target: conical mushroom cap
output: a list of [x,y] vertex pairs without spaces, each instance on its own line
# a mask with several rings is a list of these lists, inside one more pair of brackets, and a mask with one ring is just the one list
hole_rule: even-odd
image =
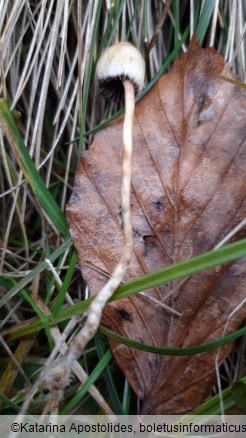
[[98,79],[100,90],[105,100],[118,102],[122,100],[124,96],[124,88],[122,82],[123,80],[128,79],[134,85],[135,93],[136,95],[143,89],[145,72],[145,62],[140,52],[131,44],[127,42],[121,42],[106,49],[100,58],[97,65],[96,72]]

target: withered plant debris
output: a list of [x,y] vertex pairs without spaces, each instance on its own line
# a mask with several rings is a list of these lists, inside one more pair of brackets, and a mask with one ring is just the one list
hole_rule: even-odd
[[[134,239],[134,252],[125,281],[192,257],[212,249],[246,216],[246,91],[232,83],[219,79],[218,74],[235,79],[228,66],[220,55],[213,48],[201,49],[194,40],[187,54],[180,56],[169,73],[162,77],[150,92],[137,104],[134,126],[131,204],[132,208]],[[107,305],[103,317],[103,324],[121,335],[137,341],[160,347],[188,347],[210,342],[221,337],[229,315],[245,297],[245,274],[246,260],[244,259],[194,276],[183,281],[177,281]],[[78,254],[83,277],[87,281],[91,294],[96,294],[106,282],[122,254],[123,240],[120,204],[122,134],[122,117],[96,135],[91,149],[83,153],[76,176],[73,194],[67,208],[67,217]],[[133,389],[142,401],[141,414],[163,414],[186,413],[194,409],[210,395],[215,379],[215,351],[192,356],[168,357],[141,351],[110,341],[116,359]],[[229,321],[225,335],[237,329],[245,317],[245,305]],[[178,311],[183,316],[177,316],[148,298],[150,296]],[[229,354],[232,344],[221,348],[220,363]],[[241,230],[233,240],[245,237],[245,230]]]

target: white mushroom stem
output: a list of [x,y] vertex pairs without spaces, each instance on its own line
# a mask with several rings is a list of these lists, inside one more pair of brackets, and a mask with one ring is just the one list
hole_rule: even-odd
[[130,199],[131,177],[132,138],[132,133],[134,114],[135,102],[134,85],[128,80],[123,80],[125,95],[125,114],[123,126],[123,141],[122,164],[122,187],[121,191],[122,213],[124,240],[124,246],[122,255],[110,278],[103,288],[99,291],[88,310],[86,322],[83,327],[74,338],[71,343],[64,359],[71,365],[76,360],[80,357],[87,344],[95,334],[100,323],[103,310],[106,304],[121,283],[129,264],[133,249],[133,239],[131,217]]

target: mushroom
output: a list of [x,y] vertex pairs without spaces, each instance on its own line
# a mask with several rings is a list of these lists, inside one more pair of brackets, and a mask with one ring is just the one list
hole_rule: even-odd
[[131,169],[132,145],[132,132],[134,116],[135,102],[135,95],[141,91],[144,85],[145,67],[145,63],[141,54],[133,45],[127,42],[120,42],[105,50],[98,62],[96,70],[99,86],[103,96],[106,100],[120,102],[124,97],[125,105],[125,113],[123,127],[122,177],[121,198],[122,217],[123,223],[124,245],[122,255],[120,260],[114,269],[111,276],[107,282],[97,294],[88,309],[86,322],[80,331],[71,342],[68,354],[70,361],[78,358],[88,342],[94,335],[100,323],[102,312],[105,305],[110,298],[121,283],[130,261],[133,249],[133,238],[130,205]]
[[[145,72],[145,63],[141,54],[133,45],[127,42],[121,42],[114,45],[107,49],[100,58],[97,65],[96,72],[98,79],[100,92],[106,101],[122,102],[125,93],[126,94],[124,82],[130,82],[134,89],[135,94],[137,94],[143,89]],[[126,113],[127,111],[127,103],[125,97],[126,107]]]
[[[96,72],[98,78],[99,88],[105,100],[119,102],[124,99],[125,103],[125,114],[123,126],[122,172],[121,205],[121,210],[123,223],[124,241],[124,247],[122,256],[119,264],[121,268],[121,272],[115,290],[122,281],[123,277],[131,258],[133,247],[133,241],[130,206],[131,165],[132,149],[132,130],[134,117],[135,99],[135,94],[137,94],[143,89],[145,72],[145,63],[141,54],[133,45],[127,42],[120,42],[105,50],[98,62]],[[112,279],[116,270],[112,274]]]
[[[135,101],[135,94],[141,91],[144,85],[145,67],[144,61],[139,51],[133,46],[127,42],[122,42],[112,46],[105,51],[99,60],[96,71],[101,91],[106,100],[121,101],[124,96],[125,104],[125,114],[123,126],[122,180],[122,185],[121,194],[124,241],[124,246],[121,258],[108,281],[97,294],[91,304],[87,312],[87,317],[84,325],[74,338],[73,338],[65,355],[56,362],[50,372],[52,376],[57,374],[58,386],[62,388],[69,382],[69,376],[74,363],[81,355],[86,345],[95,334],[100,323],[103,309],[109,299],[113,294],[122,281],[130,261],[133,249],[133,239],[130,206],[131,167],[132,145],[132,131],[134,115]],[[58,371],[62,369],[64,372],[60,373],[58,378]],[[61,376],[63,373],[63,380]]]

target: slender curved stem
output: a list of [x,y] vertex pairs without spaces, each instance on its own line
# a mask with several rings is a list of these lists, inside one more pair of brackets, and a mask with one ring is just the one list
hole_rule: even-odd
[[86,345],[95,334],[100,323],[103,309],[109,299],[114,293],[122,281],[130,261],[133,249],[133,240],[130,203],[131,173],[132,145],[132,130],[133,124],[135,103],[134,88],[130,81],[124,79],[123,83],[125,92],[125,114],[123,128],[123,141],[122,164],[122,191],[121,195],[124,242],[123,252],[120,260],[107,283],[98,293],[88,310],[87,317],[85,324],[78,334],[73,339],[66,354],[67,363],[72,363],[80,357]]

